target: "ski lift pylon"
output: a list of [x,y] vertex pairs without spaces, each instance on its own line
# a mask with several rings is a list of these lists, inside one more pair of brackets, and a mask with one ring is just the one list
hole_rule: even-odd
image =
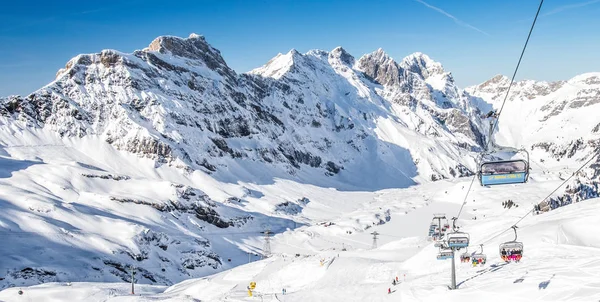
[[441,220],[443,219],[447,220],[445,214],[441,213],[433,213],[434,217],[431,222],[428,234],[433,240],[437,240],[442,239],[445,234],[445,229],[442,224]]

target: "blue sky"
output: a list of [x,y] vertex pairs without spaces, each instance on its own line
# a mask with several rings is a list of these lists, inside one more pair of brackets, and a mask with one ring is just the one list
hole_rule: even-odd
[[[497,74],[511,75],[539,2],[535,0],[376,0],[369,1],[341,0],[322,1],[310,0],[230,1],[226,0],[162,1],[153,0],[97,1],[16,1],[6,0],[0,13],[0,96],[15,94],[25,95],[52,81],[56,72],[71,58],[80,53],[95,53],[105,49],[115,49],[126,52],[144,48],[158,35],[173,35],[186,37],[192,32],[204,35],[213,46],[220,49],[227,63],[239,73],[262,65],[279,52],[285,53],[294,48],[303,53],[311,49],[329,50],[341,45],[357,58],[380,47],[397,60],[415,51],[426,53],[452,73],[460,87],[481,83]],[[581,73],[600,70],[600,0],[546,0],[517,79],[553,80],[566,79]]]

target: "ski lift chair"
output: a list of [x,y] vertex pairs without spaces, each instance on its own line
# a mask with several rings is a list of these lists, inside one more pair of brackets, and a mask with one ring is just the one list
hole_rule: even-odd
[[467,233],[461,232],[459,232],[457,227],[455,223],[458,218],[454,217],[455,218],[452,218],[453,223],[452,228],[453,226],[453,232],[448,234],[447,237],[447,243],[448,247],[453,248],[463,248],[468,247],[470,239],[470,237]]
[[525,159],[505,160],[486,159],[485,156],[493,153],[484,154],[482,155],[477,175],[482,186],[521,183],[527,182],[529,175],[529,153],[524,149],[517,150],[526,154]]
[[447,243],[448,241],[448,246],[452,248],[463,248],[468,247],[470,238],[468,234],[467,233],[459,232],[448,233]]
[[460,260],[463,263],[468,263],[470,261],[471,257],[471,256],[468,251],[468,247],[462,255],[461,253]]
[[440,260],[452,259],[454,258],[454,254],[452,250],[442,250],[442,248],[437,256],[437,259]]
[[483,252],[483,244],[480,244],[481,251],[471,254],[471,258],[475,264],[476,265],[485,265],[486,261],[487,261],[487,257]]
[[446,219],[446,217],[444,213],[435,213],[433,214],[434,216],[433,220],[434,218],[434,220],[439,219]]
[[517,241],[517,235],[516,226],[512,226],[513,231],[515,236],[514,240],[502,243],[499,247],[500,255],[503,260],[507,262],[512,262],[510,261],[518,262],[521,260],[523,253],[523,243]]

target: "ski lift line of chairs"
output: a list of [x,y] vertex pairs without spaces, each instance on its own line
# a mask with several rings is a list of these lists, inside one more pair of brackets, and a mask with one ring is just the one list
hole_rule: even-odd
[[477,175],[482,186],[520,183],[524,183],[528,181],[530,167],[529,154],[526,149],[519,149],[518,152],[522,152],[526,154],[525,159],[503,160],[486,159],[486,156],[493,154],[494,152],[482,154]]
[[512,262],[510,261],[518,262],[521,260],[523,253],[523,243],[517,241],[517,226],[513,224],[512,228],[514,232],[515,238],[511,241],[505,242],[499,245],[499,249],[501,258],[506,262]]
[[[430,237],[434,240],[439,240],[443,238],[450,226],[446,217],[445,214],[441,213],[435,213],[429,228],[428,235]],[[441,220],[445,220],[444,224]]]

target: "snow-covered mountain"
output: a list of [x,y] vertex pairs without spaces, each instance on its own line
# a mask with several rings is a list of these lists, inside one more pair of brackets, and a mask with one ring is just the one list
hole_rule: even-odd
[[[364,211],[366,198],[376,200],[380,189],[397,188],[471,175],[476,170],[475,159],[487,139],[488,124],[481,116],[498,106],[509,82],[502,76],[463,91],[455,85],[452,74],[423,53],[415,53],[397,62],[380,49],[357,59],[339,46],[331,51],[313,50],[303,54],[293,50],[276,56],[263,66],[241,75],[229,68],[220,53],[201,36],[193,34],[186,38],[159,36],[146,48],[129,54],[111,50],[73,57],[50,84],[27,96],[0,98],[0,234],[10,243],[0,248],[4,256],[0,265],[2,287],[51,281],[127,281],[132,267],[137,267],[140,283],[168,284],[225,270],[255,259],[262,251],[261,231],[268,229],[276,233],[338,218],[341,210],[361,213],[352,223],[353,230],[361,233],[374,225],[385,224],[391,210],[384,205]],[[598,119],[588,113],[598,110],[599,77],[589,74],[565,82],[543,83],[528,81],[516,83],[493,139],[498,145],[523,146],[532,151],[533,169],[571,168],[598,150]],[[579,181],[597,189],[598,162]],[[542,180],[538,173],[532,181]]]
[[[220,179],[229,179],[231,168],[259,163],[272,175],[303,178],[303,172],[317,171],[332,177],[336,186],[371,188],[404,186],[423,181],[468,175],[475,166],[467,153],[480,147],[482,137],[471,116],[457,105],[462,102],[451,75],[424,54],[416,53],[397,63],[380,49],[357,60],[340,47],[330,52],[314,50],[303,55],[294,50],[277,56],[261,67],[247,74],[236,74],[225,62],[218,50],[209,45],[202,36],[193,35],[185,39],[168,36],[158,37],[146,49],[127,54],[112,50],[74,57],[58,73],[55,81],[25,98],[14,96],[1,101],[2,114],[34,126],[53,130],[64,137],[98,136],[117,148],[165,163],[202,170]],[[355,171],[369,174],[358,178]]]

